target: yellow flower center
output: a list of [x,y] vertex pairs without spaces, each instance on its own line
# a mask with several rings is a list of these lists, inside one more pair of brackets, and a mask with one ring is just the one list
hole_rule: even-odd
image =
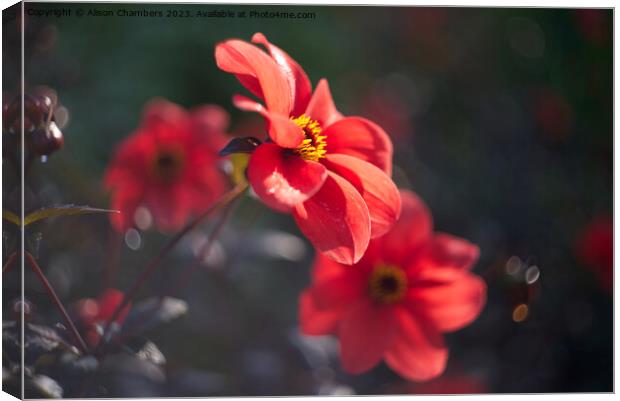
[[397,267],[388,265],[379,265],[374,268],[371,274],[369,281],[369,292],[371,297],[377,302],[383,304],[392,304],[401,300],[405,296],[407,288],[407,278],[405,272],[401,269]]
[[171,182],[178,178],[185,164],[185,154],[180,148],[171,148],[169,149],[163,149],[157,152],[153,158],[151,167],[152,175],[158,180],[166,182]]
[[326,136],[321,135],[322,128],[318,122],[303,114],[296,118],[292,118],[292,121],[304,131],[305,137],[301,144],[293,151],[305,160],[316,161],[325,157],[327,144],[326,141]]

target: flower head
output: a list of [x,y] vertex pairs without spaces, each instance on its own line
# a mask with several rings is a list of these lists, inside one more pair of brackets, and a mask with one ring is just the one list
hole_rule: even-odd
[[352,264],[361,258],[368,245],[370,239],[385,234],[401,213],[399,192],[390,177],[392,165],[392,144],[386,133],[374,123],[361,117],[344,117],[335,107],[327,81],[322,78],[313,93],[309,79],[300,65],[281,49],[269,42],[264,35],[256,33],[251,41],[265,46],[267,52],[252,44],[241,40],[231,39],[217,45],[215,55],[218,68],[235,75],[242,84],[265,104],[237,95],[232,100],[239,109],[261,113],[268,123],[268,139],[253,150],[247,169],[248,179],[254,191],[263,202],[274,209],[292,213],[300,229],[320,252],[341,263]]
[[478,247],[465,240],[446,234],[432,232],[431,215],[422,201],[414,193],[402,191],[402,216],[389,233],[372,241],[364,257],[355,266],[346,266],[319,255],[313,269],[313,284],[300,296],[300,320],[302,332],[311,335],[337,335],[340,340],[340,354],[343,367],[347,372],[355,374],[367,371],[383,360],[395,371],[409,380],[424,381],[438,376],[445,370],[448,354],[442,333],[457,330],[471,323],[480,313],[486,298],[486,285],[482,279],[469,271],[479,256]]
[[124,230],[134,225],[134,216],[139,207],[144,207],[149,211],[156,226],[162,230],[173,230],[182,227],[190,215],[203,210],[226,190],[227,184],[225,176],[217,169],[218,151],[226,141],[224,132],[228,124],[228,114],[216,105],[205,105],[188,112],[176,105],[163,99],[156,99],[147,104],[140,127],[120,144],[106,172],[105,185],[112,190],[112,208],[122,211],[112,216],[113,226],[118,230]]

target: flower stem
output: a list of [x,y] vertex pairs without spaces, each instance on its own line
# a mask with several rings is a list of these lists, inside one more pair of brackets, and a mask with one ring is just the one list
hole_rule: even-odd
[[32,255],[27,251],[25,255],[30,265],[46,289],[49,295],[62,316],[64,320],[78,344],[83,353],[88,353],[88,348],[62,303],[42,270]]
[[[161,293],[155,306],[152,310],[154,314],[162,305],[166,295],[173,296],[186,286],[193,273],[197,270],[210,253],[217,237],[221,232],[232,213],[236,204],[236,201],[240,198],[234,198],[227,206],[211,232],[208,238],[199,251],[196,260],[170,288],[166,293]],[[122,344],[125,339],[133,337],[140,329],[136,329],[132,331],[124,334],[115,340],[115,344]],[[141,321],[136,323],[137,327],[149,319],[145,316]]]
[[18,255],[18,252],[15,252],[11,254],[4,265],[2,269],[2,273],[3,275],[10,270],[14,263]]
[[201,265],[209,255],[215,244],[215,240],[221,232],[233,211],[235,204],[233,200],[224,211],[220,219],[216,224],[208,238],[206,243],[202,246],[194,263],[188,268],[185,271],[168,292],[168,295],[173,296],[186,286],[191,276]]
[[134,282],[125,294],[123,301],[115,308],[114,312],[106,322],[103,332],[105,337],[112,322],[116,320],[125,306],[136,296],[140,288],[153,273],[167,254],[173,249],[184,236],[195,228],[207,217],[212,213],[231,202],[244,193],[247,188],[247,183],[241,183],[225,194],[215,203],[197,217],[172,238],[147,265],[140,276]]

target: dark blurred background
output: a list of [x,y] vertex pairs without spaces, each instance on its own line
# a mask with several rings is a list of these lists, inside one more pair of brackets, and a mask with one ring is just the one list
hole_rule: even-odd
[[[301,63],[314,84],[327,77],[340,112],[368,117],[383,126],[394,141],[395,180],[399,186],[413,189],[426,201],[434,215],[436,229],[467,238],[481,247],[481,257],[474,270],[488,282],[488,303],[477,322],[447,337],[451,356],[444,376],[423,385],[405,382],[383,365],[362,376],[348,376],[340,370],[334,339],[301,337],[297,330],[297,296],[308,283],[313,252],[288,216],[276,213],[250,198],[244,200],[211,259],[216,273],[200,271],[180,297],[188,303],[188,314],[148,334],[166,357],[166,378],[146,377],[142,381],[115,379],[108,395],[156,396],[439,393],[608,392],[613,390],[612,220],[613,142],[612,10],[475,8],[257,6],[28,3],[27,10],[71,9],[72,17],[26,17],[26,87],[53,87],[68,114],[64,149],[34,166],[28,178],[27,210],[49,204],[72,203],[108,208],[108,195],[102,188],[102,175],[116,144],[137,128],[143,104],[157,95],[187,107],[217,102],[232,114],[232,134],[260,136],[260,119],[232,108],[230,97],[245,91],[232,75],[217,70],[213,55],[215,43],[231,37],[248,40],[259,31]],[[106,216],[82,216],[42,223],[29,230],[50,280],[67,303],[99,295],[113,240]],[[120,253],[120,272],[111,285],[125,290],[168,237],[151,230],[128,235]],[[192,262],[192,251],[208,232],[207,226],[180,245],[142,295],[158,294]],[[315,13],[310,19],[244,18],[165,18],[167,10],[214,11],[284,11]],[[18,30],[4,34],[4,94],[17,91]],[[164,18],[75,16],[75,10],[122,10],[163,10]],[[26,294],[43,317],[56,315],[41,286],[27,275]],[[4,279],[5,299],[16,296],[18,280]]]

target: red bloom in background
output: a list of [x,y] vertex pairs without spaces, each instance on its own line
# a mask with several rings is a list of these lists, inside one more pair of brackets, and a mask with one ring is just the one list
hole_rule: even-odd
[[386,233],[400,214],[400,200],[398,191],[391,179],[392,144],[386,133],[374,123],[361,117],[343,117],[336,109],[326,80],[320,80],[313,94],[309,79],[301,67],[286,53],[272,44],[259,32],[251,40],[266,46],[267,52],[243,40],[231,39],[217,45],[215,55],[218,67],[227,72],[233,73],[246,88],[264,102],[265,106],[238,94],[232,100],[241,109],[260,113],[267,120],[269,139],[253,151],[246,172],[252,188],[264,203],[279,211],[292,212],[300,229],[320,252],[341,263],[352,264],[361,259],[370,239]]
[[458,330],[471,323],[479,314],[486,300],[486,286],[483,280],[469,271],[479,255],[478,247],[462,239],[446,234],[432,232],[432,217],[423,202],[414,193],[402,191],[402,216],[389,233],[372,241],[367,252],[357,265],[351,267],[336,263],[320,255],[313,268],[313,284],[300,296],[300,320],[302,333],[313,335],[335,334],[340,338],[340,355],[344,371],[355,374],[365,372],[383,360],[395,371],[409,380],[424,381],[438,376],[445,370],[448,354],[442,333]]
[[389,393],[396,394],[477,394],[485,394],[489,392],[488,386],[483,378],[472,375],[467,375],[462,373],[456,374],[448,374],[426,382],[418,383],[414,383],[408,382],[397,385],[390,389]]
[[579,235],[575,244],[575,248],[577,255],[583,263],[593,270],[602,288],[611,293],[613,286],[613,219],[609,216],[601,215],[592,220],[583,230]]
[[105,185],[112,190],[111,207],[122,212],[111,216],[113,225],[119,231],[133,226],[135,210],[142,205],[149,210],[157,227],[164,231],[177,229],[183,226],[191,214],[204,210],[226,190],[228,184],[224,174],[218,170],[218,151],[227,142],[224,134],[229,122],[228,114],[218,106],[208,105],[198,107],[189,112],[174,104],[162,99],[155,99],[146,105],[140,128],[120,144],[106,172]]
[[[104,326],[105,322],[112,317],[113,313],[123,300],[124,294],[120,291],[112,288],[108,288],[96,299],[88,298],[80,300],[76,306],[76,311],[81,325],[85,333],[84,337],[89,346],[94,347],[98,345],[101,335],[100,330],[97,329],[97,325]],[[131,302],[121,310],[114,322],[120,325],[125,319],[131,307]]]

